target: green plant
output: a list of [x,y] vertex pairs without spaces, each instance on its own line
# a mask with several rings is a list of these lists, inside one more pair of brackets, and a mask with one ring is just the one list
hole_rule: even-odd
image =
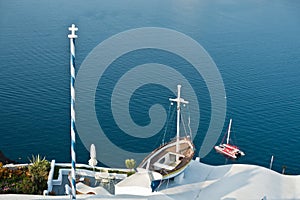
[[26,173],[28,170],[28,168],[26,167],[9,168],[3,167],[0,164],[0,194],[19,193],[27,193],[21,188],[22,180],[27,178]]
[[136,165],[136,161],[133,159],[126,159],[125,162],[126,167],[131,170],[133,170],[134,169]]
[[29,159],[32,164],[28,166],[22,167],[9,167],[11,168],[4,167],[0,162],[0,194],[9,194],[13,193],[24,194],[42,194],[43,190],[47,188],[47,184],[48,172],[50,168],[50,164],[44,157],[42,160],[38,154],[35,158],[33,155],[31,160]]
[[44,189],[46,189],[47,185],[48,171],[49,173],[50,166],[50,162],[45,159],[45,156],[42,160],[38,154],[35,158],[35,156],[32,156],[32,160],[29,159],[32,164],[28,166],[28,170],[30,178],[31,183],[33,183],[33,189],[34,193],[41,194],[42,194]]
[[25,177],[17,182],[16,181],[16,185],[15,189],[16,187],[15,193],[32,194],[36,194],[35,187],[35,186],[33,182],[32,183],[30,177],[26,176]]

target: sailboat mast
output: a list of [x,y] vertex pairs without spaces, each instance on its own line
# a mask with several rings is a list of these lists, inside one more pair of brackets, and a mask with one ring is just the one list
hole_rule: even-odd
[[179,138],[180,134],[179,136],[180,130],[180,99],[181,89],[181,85],[178,85],[177,87],[178,91],[177,98],[178,99],[177,104],[177,125],[176,140],[176,153],[179,153]]
[[177,85],[177,98],[175,99],[169,99],[169,100],[177,103],[177,124],[176,141],[176,153],[179,153],[179,147],[180,131],[180,109],[181,109],[180,107],[181,103],[185,103],[187,104],[188,102],[181,98],[181,85]]
[[229,143],[230,133],[231,127],[232,119],[230,119],[228,130],[227,137],[227,141],[226,139],[227,145]]

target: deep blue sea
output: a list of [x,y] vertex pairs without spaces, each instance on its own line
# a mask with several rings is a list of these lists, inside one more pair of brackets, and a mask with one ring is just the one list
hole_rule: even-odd
[[[85,58],[98,44],[118,33],[132,29],[147,27],[158,27],[172,29],[188,36],[203,46],[217,66],[224,83],[227,104],[226,117],[222,134],[226,131],[229,119],[233,118],[232,134],[235,141],[245,152],[246,156],[236,161],[228,161],[213,150],[201,160],[209,164],[218,165],[228,163],[241,163],[252,164],[268,167],[272,155],[274,155],[273,169],[281,173],[282,166],[287,166],[286,174],[300,174],[300,2],[295,0],[247,0],[243,1],[233,0],[226,1],[214,0],[169,0],[159,1],[121,0],[83,1],[19,0],[11,1],[0,0],[0,148],[10,159],[25,163],[32,154],[45,156],[49,160],[54,159],[58,162],[70,162],[70,87],[68,27],[74,22],[79,28],[76,44],[76,70],[78,71]],[[211,120],[211,110],[210,95],[201,76],[185,67],[188,63],[169,52],[149,49],[132,52],[119,58],[113,63],[112,74],[108,71],[99,83],[95,97],[98,120],[108,120],[104,130],[112,130],[109,138],[122,148],[132,152],[149,151],[159,144],[154,142],[161,136],[139,139],[117,133],[116,124],[110,124],[109,95],[115,84],[130,66],[158,62],[171,67],[183,74],[188,82],[197,89],[204,91],[198,96],[202,101],[201,106],[200,128],[196,130],[194,142],[198,151]],[[168,97],[170,90],[156,84],[146,84],[133,93],[130,105],[133,121],[141,127],[150,122],[147,112],[151,103],[160,103],[161,98],[149,102],[147,97],[162,94],[163,98]],[[87,163],[90,154],[77,135],[77,162]],[[115,152],[107,148],[102,157],[116,157]],[[176,80],[166,75],[166,80],[177,85]]]

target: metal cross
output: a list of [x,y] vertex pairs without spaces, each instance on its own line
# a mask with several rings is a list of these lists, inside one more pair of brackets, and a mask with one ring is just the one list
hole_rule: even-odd
[[69,31],[71,31],[71,34],[68,35],[68,38],[73,39],[73,38],[77,38],[77,35],[75,35],[75,31],[79,31],[78,30],[77,26],[76,28],[74,24],[73,23],[71,27],[69,27]]

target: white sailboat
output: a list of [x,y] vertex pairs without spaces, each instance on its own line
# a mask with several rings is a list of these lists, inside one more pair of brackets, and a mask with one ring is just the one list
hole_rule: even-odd
[[180,137],[180,120],[181,104],[188,104],[188,102],[181,98],[181,85],[177,85],[178,91],[177,98],[173,99],[168,99],[172,102],[177,102],[177,124],[176,139],[169,142],[163,145],[156,149],[145,158],[138,167],[145,169],[149,171],[154,171],[160,173],[164,179],[169,179],[174,177],[178,175],[184,171],[191,161],[194,155],[194,146],[192,140],[190,136]]
[[223,140],[220,145],[214,147],[217,152],[229,157],[230,158],[234,159],[238,159],[240,157],[245,155],[245,153],[238,148],[238,147],[231,144],[229,144],[230,137],[230,133],[231,129],[232,119],[230,119],[229,125],[227,133],[226,143],[223,143]]

